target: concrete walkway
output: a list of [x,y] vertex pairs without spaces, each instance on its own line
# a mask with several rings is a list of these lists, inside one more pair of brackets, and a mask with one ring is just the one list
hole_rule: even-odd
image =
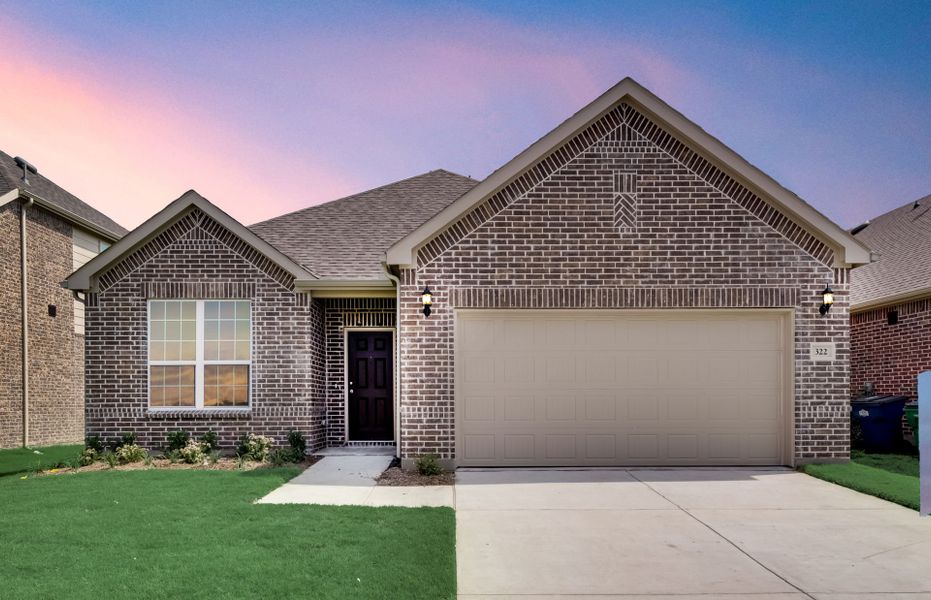
[[899,506],[785,469],[744,469],[620,470],[459,470],[456,483],[458,581],[460,598],[482,600],[581,597],[676,600],[722,598],[847,600],[852,599],[931,599],[931,519]]
[[392,463],[393,457],[389,455],[348,455],[326,456],[296,477],[257,501],[257,503],[383,506],[417,507],[430,506],[453,506],[454,492],[452,486],[419,486],[403,487],[377,486],[375,480]]

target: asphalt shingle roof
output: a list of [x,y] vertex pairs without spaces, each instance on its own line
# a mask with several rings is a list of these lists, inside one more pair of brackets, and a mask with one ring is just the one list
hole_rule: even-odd
[[40,168],[39,173],[28,173],[28,184],[24,183],[22,179],[23,172],[10,155],[0,151],[0,193],[4,193],[16,188],[22,189],[35,195],[61,210],[83,219],[117,239],[122,238],[128,231],[99,211],[95,209],[42,175]]
[[931,287],[931,194],[917,201],[893,210],[871,220],[869,225],[855,234],[856,238],[880,254],[879,259],[873,263],[853,269],[851,273],[851,303],[854,307],[864,304],[871,304],[884,298],[923,290]]
[[322,279],[380,280],[386,278],[380,264],[387,249],[477,184],[476,180],[444,170],[436,170],[354,195],[307,208],[252,225],[249,229]]

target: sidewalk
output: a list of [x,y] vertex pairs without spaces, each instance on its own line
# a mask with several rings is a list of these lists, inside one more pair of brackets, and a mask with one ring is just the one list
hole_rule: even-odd
[[266,504],[299,504],[426,507],[454,507],[454,495],[453,486],[415,486],[405,487],[377,486],[375,480],[392,462],[392,456],[348,456],[326,456],[296,477],[257,501]]

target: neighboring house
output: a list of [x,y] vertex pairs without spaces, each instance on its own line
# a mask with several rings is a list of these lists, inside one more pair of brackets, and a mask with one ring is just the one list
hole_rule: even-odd
[[[280,443],[291,427],[305,432],[313,449],[344,445],[395,445],[405,464],[428,452],[457,465],[653,465],[780,464],[849,458],[848,268],[869,261],[869,252],[854,238],[632,80],[625,79],[482,181],[439,170],[247,227],[191,190],[68,278],[68,287],[87,292],[87,431],[109,437],[133,429],[146,446],[161,447],[171,429],[216,430],[227,447],[243,432],[267,433]],[[834,307],[821,315],[825,285],[834,288]],[[433,292],[430,315],[424,315],[424,287]]]
[[853,230],[857,239],[879,254],[877,261],[852,270],[851,275],[851,390],[854,395],[861,393],[866,383],[872,383],[876,393],[902,395],[917,399],[917,373],[931,369],[931,212],[931,195],[874,218]]
[[60,284],[73,270],[84,264],[126,233],[124,228],[41,175],[25,161],[0,152],[0,298],[3,308],[0,314],[0,381],[0,448],[28,445],[45,445],[80,441],[84,434],[83,373],[84,337],[84,304]]

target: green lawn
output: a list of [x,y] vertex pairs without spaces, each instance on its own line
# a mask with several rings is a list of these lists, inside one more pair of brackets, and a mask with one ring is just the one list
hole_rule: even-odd
[[48,469],[62,463],[67,463],[79,456],[83,450],[83,445],[63,445],[32,448],[21,448],[0,450],[0,477],[23,472]]
[[840,464],[815,464],[802,466],[802,470],[808,474],[852,489],[894,502],[918,511],[920,500],[919,477],[919,460],[916,456],[892,454],[870,454],[854,451],[850,463]]
[[207,598],[315,598],[443,599],[455,597],[455,518],[451,508],[416,509],[285,505],[256,505],[251,502],[297,474],[294,467],[243,472],[162,470],[112,471],[56,476],[0,479],[0,553],[0,578],[3,598]]

